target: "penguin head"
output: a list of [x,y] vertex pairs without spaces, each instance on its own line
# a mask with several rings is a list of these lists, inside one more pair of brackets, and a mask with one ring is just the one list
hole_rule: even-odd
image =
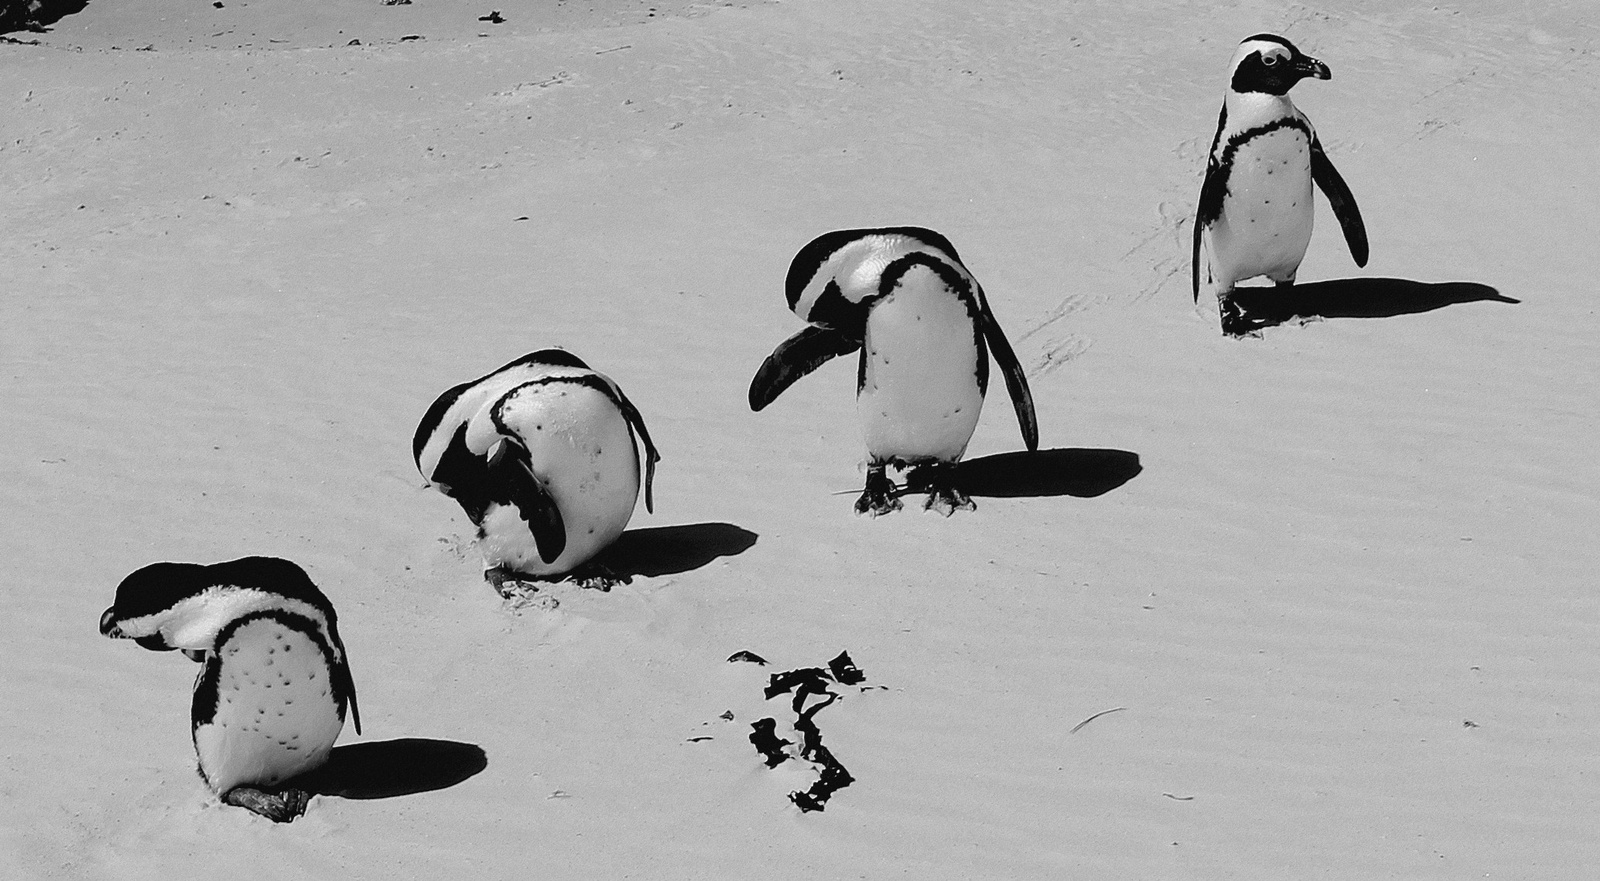
[[178,648],[163,631],[171,622],[181,606],[199,595],[208,585],[202,576],[205,567],[195,564],[162,562],[145,566],[126,577],[118,586],[115,603],[102,614],[99,631],[107,637],[132,639],[143,648],[155,651],[170,651]]
[[786,297],[791,309],[799,317],[811,323],[858,335],[865,318],[865,304],[879,295],[883,272],[888,265],[905,254],[917,251],[936,252],[944,263],[960,263],[955,249],[943,235],[925,228],[905,226],[833,231],[817,237],[800,250],[791,263],[786,279]]
[[331,605],[300,567],[291,562],[275,558],[253,557],[211,565],[165,562],[148,565],[127,576],[118,586],[115,603],[101,615],[100,632],[106,637],[131,639],[144,648],[155,651],[183,649],[187,654],[212,650],[219,631],[234,619],[254,611],[289,608],[317,621],[337,646],[337,629]]
[[1278,96],[1285,95],[1297,82],[1307,77],[1326,80],[1331,77],[1328,67],[1319,60],[1303,54],[1288,40],[1280,36],[1264,33],[1252,36],[1242,41],[1232,60],[1231,90],[1236,93],[1262,93]]

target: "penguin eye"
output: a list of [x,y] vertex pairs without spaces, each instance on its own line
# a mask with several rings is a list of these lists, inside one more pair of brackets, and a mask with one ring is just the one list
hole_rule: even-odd
[[1263,56],[1263,63],[1267,66],[1273,66],[1277,64],[1279,60],[1279,56],[1275,54],[1271,54]]

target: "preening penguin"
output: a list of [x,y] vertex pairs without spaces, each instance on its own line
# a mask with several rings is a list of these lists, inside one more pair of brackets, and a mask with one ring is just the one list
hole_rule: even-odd
[[294,778],[325,763],[341,730],[348,709],[359,735],[360,727],[354,685],[332,604],[298,565],[278,558],[250,557],[217,564],[155,563],[131,573],[118,587],[115,604],[103,613],[99,628],[106,637],[132,639],[147,650],[180,650],[203,665],[194,686],[190,728],[202,777],[225,803],[243,807],[279,822],[289,822],[304,812],[310,795],[292,786]]
[[1037,422],[1027,380],[979,285],[945,237],[922,227],[896,227],[832,231],[810,242],[794,257],[785,280],[788,306],[810,325],[779,345],[757,371],[748,393],[751,409],[759,412],[793,383],[831,358],[859,351],[856,409],[869,456],[865,490],[855,505],[856,512],[877,516],[901,507],[886,467],[907,468],[907,488],[930,493],[926,505],[945,514],[976,507],[956,483],[955,468],[974,432],[988,386],[990,352],[1003,373],[1028,450],[1037,450]]
[[653,474],[660,457],[637,410],[617,384],[564,349],[544,349],[519,358],[489,374],[446,391],[428,408],[412,440],[417,469],[434,487],[457,501],[476,526],[488,580],[498,588],[517,577],[554,578],[574,572],[620,536],[633,514],[641,484],[639,441],[643,443],[643,483],[646,509],[653,511]]
[[1248,328],[1230,295],[1239,281],[1264,275],[1280,286],[1292,285],[1307,249],[1313,226],[1312,182],[1327,196],[1357,265],[1365,267],[1369,253],[1366,232],[1352,193],[1327,156],[1309,120],[1292,103],[1287,92],[1303,78],[1330,79],[1328,66],[1302,53],[1285,38],[1261,33],[1243,41],[1232,58],[1230,79],[1200,194],[1193,233],[1192,278],[1194,297],[1198,301],[1202,276],[1202,246],[1209,256],[1204,273],[1216,295],[1224,334],[1238,335]]

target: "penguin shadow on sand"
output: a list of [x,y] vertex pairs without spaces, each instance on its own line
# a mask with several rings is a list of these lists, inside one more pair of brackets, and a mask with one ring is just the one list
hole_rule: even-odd
[[758,534],[723,521],[625,530],[597,559],[614,576],[626,584],[635,576],[652,577],[674,575],[700,568],[720,558],[738,555],[753,546],[758,540]]
[[1080,448],[1057,448],[1035,451],[1017,451],[985,456],[960,462],[956,467],[959,483],[973,496],[1014,498],[1067,496],[1090,498],[1102,495],[1122,486],[1143,470],[1137,453],[1116,449]]
[[1326,280],[1278,287],[1242,287],[1234,289],[1231,298],[1242,310],[1246,333],[1293,322],[1305,323],[1328,318],[1386,318],[1431,311],[1457,304],[1486,301],[1519,305],[1520,300],[1502,295],[1493,287],[1475,282],[1444,282],[1432,283],[1396,278],[1373,277]]
[[488,763],[485,751],[477,745],[447,740],[416,738],[401,738],[383,741],[346,744],[333,748],[325,765],[298,778],[294,785],[310,793],[359,800],[389,798],[445,789],[460,783],[484,770]]

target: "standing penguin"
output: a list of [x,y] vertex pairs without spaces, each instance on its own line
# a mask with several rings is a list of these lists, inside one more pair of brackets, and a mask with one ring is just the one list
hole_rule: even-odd
[[779,345],[757,371],[748,393],[751,409],[759,412],[798,379],[832,358],[860,350],[857,379],[858,415],[869,457],[865,489],[855,506],[856,512],[877,516],[902,507],[885,468],[908,469],[907,487],[930,493],[925,505],[947,515],[976,507],[956,483],[956,467],[975,429],[988,386],[990,351],[1003,374],[1029,451],[1037,450],[1038,436],[1034,407],[1025,376],[976,279],[966,270],[951,243],[938,233],[917,226],[833,231],[810,241],[793,259],[785,282],[788,306],[810,325]]
[[298,565],[284,559],[250,557],[209,565],[163,562],[141,568],[121,581],[114,604],[101,615],[100,630],[107,637],[132,639],[143,648],[157,651],[180,650],[203,665],[194,685],[190,727],[202,777],[224,803],[243,807],[278,822],[290,822],[305,811],[310,795],[284,783],[325,763],[349,711],[359,735],[360,725],[353,682],[332,604]]
[[1309,120],[1292,104],[1287,92],[1302,78],[1330,79],[1328,66],[1302,53],[1286,39],[1272,34],[1257,34],[1243,41],[1232,58],[1230,86],[1225,98],[1199,198],[1193,235],[1192,280],[1196,303],[1200,292],[1202,242],[1209,255],[1206,274],[1218,299],[1222,330],[1229,335],[1242,335],[1249,327],[1230,295],[1239,281],[1264,275],[1280,286],[1292,285],[1310,240],[1313,224],[1312,181],[1326,194],[1358,266],[1365,266],[1368,256],[1367,234],[1353,195],[1326,155]]
[[476,527],[488,579],[497,589],[519,577],[554,578],[574,572],[620,536],[631,517],[640,491],[639,439],[643,443],[645,505],[653,512],[653,475],[659,456],[640,415],[617,384],[565,350],[545,349],[519,358],[481,378],[450,388],[431,405],[418,426],[413,441],[414,459],[423,478],[459,503]]

